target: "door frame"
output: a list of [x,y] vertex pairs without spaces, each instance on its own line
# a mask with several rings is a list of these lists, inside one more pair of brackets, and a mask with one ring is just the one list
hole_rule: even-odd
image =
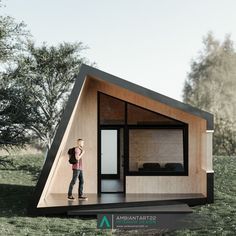
[[[105,193],[125,193],[126,191],[126,175],[125,164],[126,160],[125,155],[125,126],[123,125],[98,125],[98,153],[97,158],[98,156],[97,169],[97,181],[98,179],[97,186],[97,192],[98,194]],[[119,171],[119,178],[120,176],[120,128],[123,128],[123,154],[124,158],[123,169],[123,191],[121,192],[102,192],[101,185],[102,176],[101,173],[101,130],[116,130],[118,131],[117,140],[118,138],[117,152],[117,156],[119,161],[117,161],[117,165],[119,165],[119,168],[116,169]]]

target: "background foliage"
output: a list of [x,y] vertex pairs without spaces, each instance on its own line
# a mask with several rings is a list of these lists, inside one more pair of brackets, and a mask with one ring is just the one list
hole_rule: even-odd
[[2,73],[2,80],[5,86],[4,85],[0,91],[0,95],[5,96],[5,105],[2,109],[2,113],[12,120],[13,125],[15,120],[22,128],[24,134],[31,137],[34,135],[40,140],[43,146],[49,148],[60,120],[61,115],[66,104],[68,97],[80,68],[81,64],[87,60],[81,57],[80,53],[84,48],[82,43],[62,43],[57,46],[48,46],[45,44],[37,48],[33,43],[28,42],[26,53],[17,57],[16,62],[13,66],[9,66],[6,72]]
[[214,114],[215,129],[214,136],[214,154],[219,155],[236,155],[236,76],[236,54],[232,39],[227,35],[221,44],[217,39],[216,40],[211,32],[203,39],[204,47],[199,57],[192,61],[191,70],[185,83],[183,91],[183,100],[185,102]]
[[49,149],[54,136],[69,95],[73,86],[76,76],[79,72],[80,67],[82,63],[90,64],[89,60],[82,56],[84,50],[88,48],[81,42],[69,43],[65,42],[61,43],[56,46],[49,46],[45,43],[39,46],[36,46],[32,37],[26,28],[24,22],[18,23],[12,18],[8,16],[0,16],[0,114],[0,148],[4,148],[8,150],[13,147],[23,146],[27,143],[35,144],[42,149]]

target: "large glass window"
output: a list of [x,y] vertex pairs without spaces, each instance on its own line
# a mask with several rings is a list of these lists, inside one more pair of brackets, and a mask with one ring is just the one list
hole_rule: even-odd
[[144,125],[146,124],[151,125],[149,124],[156,125],[166,125],[181,124],[183,123],[160,114],[132,104],[130,104],[128,102],[127,109],[128,124],[133,125]]
[[169,128],[147,128],[133,128],[129,130],[129,171],[138,174],[156,174],[160,173],[164,174],[177,173],[186,173],[186,170],[184,160],[185,160],[184,155],[185,155],[184,148],[184,129],[178,128],[173,129]]
[[100,117],[100,124],[102,125],[113,124],[125,124],[125,102],[123,101],[110,96],[102,93],[99,93],[100,97],[99,98],[100,105],[99,103]]
[[101,128],[103,125],[109,127],[109,126],[122,125],[124,128],[124,159],[125,171],[127,175],[188,175],[188,125],[185,123],[139,106],[127,102],[106,94],[99,92],[99,117]]

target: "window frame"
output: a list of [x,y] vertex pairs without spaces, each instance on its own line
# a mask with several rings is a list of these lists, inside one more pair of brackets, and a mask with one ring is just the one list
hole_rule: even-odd
[[[157,125],[129,125],[128,124],[126,136],[127,135],[126,151],[127,149],[126,158],[126,166],[125,171],[126,169],[126,176],[188,176],[188,124],[184,125]],[[129,144],[130,140],[129,139],[129,130],[131,129],[178,129],[182,130],[183,134],[183,166],[184,170],[182,171],[147,171],[143,172],[137,171],[130,171],[129,168]]]
[[[188,154],[189,150],[189,127],[188,123],[187,123],[151,110],[133,103],[129,102],[113,96],[100,91],[97,92],[98,98],[98,106],[99,108],[100,100],[100,94],[103,94],[115,99],[119,100],[125,103],[125,117],[124,124],[114,124],[114,126],[120,126],[124,127],[124,156],[126,157],[124,160],[124,175],[127,176],[188,176],[189,174],[188,160],[189,158]],[[152,171],[148,172],[148,171],[143,172],[137,171],[129,171],[129,129],[133,129],[131,128],[148,129],[179,129],[183,130],[183,161],[184,171]],[[128,104],[130,104],[153,113],[160,115],[169,119],[175,120],[179,124],[164,124],[160,125],[154,124],[128,124]],[[98,108],[98,125],[100,130],[101,127],[108,127],[113,124],[100,124],[100,109]]]

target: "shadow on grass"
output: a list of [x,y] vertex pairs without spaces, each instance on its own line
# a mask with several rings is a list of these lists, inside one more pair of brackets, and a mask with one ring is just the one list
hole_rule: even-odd
[[[0,203],[1,201],[0,208],[0,217],[10,217],[8,218],[15,216],[23,216],[28,217],[27,208],[31,200],[34,189],[34,187],[32,186],[17,185],[5,184],[0,184]],[[68,218],[68,217],[66,213],[61,213],[63,214],[52,214],[46,216],[50,218],[56,217],[57,218]],[[97,217],[91,216],[75,216],[69,218],[77,218],[83,220],[93,219]]]
[[27,216],[27,210],[28,204],[32,195],[34,188],[33,186],[16,185],[4,184],[0,184],[0,190],[1,188],[0,195],[0,203],[1,201],[0,208],[0,217],[25,216]]
[[38,179],[42,168],[39,166],[23,165],[19,165],[21,166],[17,166],[16,170],[22,170],[28,172],[29,172],[32,177],[33,182],[34,181],[37,181]]
[[34,166],[26,164],[22,165],[11,165],[11,167],[8,163],[6,166],[2,166],[0,169],[0,170],[9,171],[24,171],[29,173],[32,177],[32,181],[37,181],[39,177],[40,173],[42,169],[42,167],[38,166]]

